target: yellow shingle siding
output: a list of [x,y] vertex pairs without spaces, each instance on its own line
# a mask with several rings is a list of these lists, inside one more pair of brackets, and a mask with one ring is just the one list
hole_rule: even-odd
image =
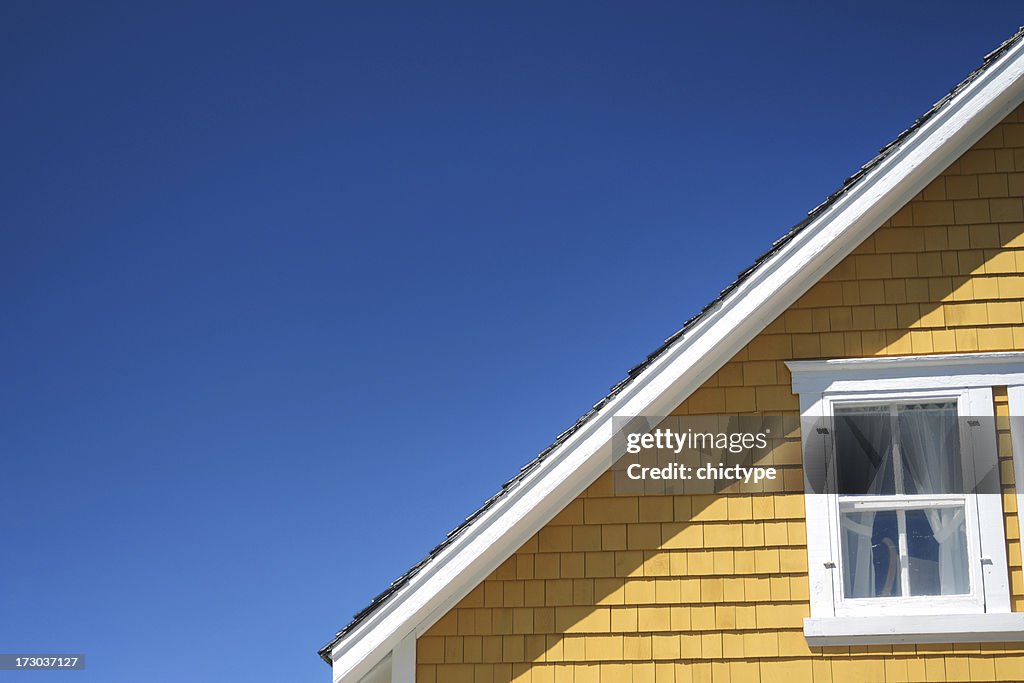
[[[613,496],[610,475],[605,474],[417,641],[417,680],[426,683],[644,681],[686,682],[1017,681],[1024,679],[1024,644],[880,646],[808,648],[802,633],[802,618],[809,614],[806,544],[799,443],[795,441],[771,455],[784,476],[753,488],[735,488],[723,496]],[[799,401],[792,392],[785,360],[1024,349],[1024,111],[1019,108],[814,286],[676,410],[676,414],[797,414]],[[1006,391],[995,391],[1013,609],[1024,612],[1024,575],[1010,446]]]

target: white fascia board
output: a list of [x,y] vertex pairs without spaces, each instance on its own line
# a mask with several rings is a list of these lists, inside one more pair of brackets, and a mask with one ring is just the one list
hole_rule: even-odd
[[1024,613],[983,614],[856,617],[832,618],[804,618],[804,637],[810,646],[841,646],[879,644],[1017,642],[1024,640]]
[[916,387],[923,388],[957,387],[962,388],[1001,386],[1024,383],[1024,352],[996,352],[992,353],[943,354],[827,360],[791,361],[785,362],[792,374],[792,386],[795,393],[819,393],[870,390],[896,390]]
[[356,681],[410,632],[421,633],[466,594],[613,464],[612,417],[668,414],[817,281],[1024,100],[1024,41],[1020,41],[964,88],[857,184],[762,264],[575,433],[552,451],[527,477],[482,514],[405,585],[331,649],[335,682]]

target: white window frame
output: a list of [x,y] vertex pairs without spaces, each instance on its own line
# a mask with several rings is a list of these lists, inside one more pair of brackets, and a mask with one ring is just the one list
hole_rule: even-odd
[[[805,634],[812,645],[914,642],[976,642],[988,640],[1018,640],[1024,638],[1024,614],[1010,614],[1009,580],[1000,482],[990,480],[978,483],[977,491],[996,495],[968,496],[967,526],[970,567],[972,593],[967,596],[944,596],[843,599],[837,494],[810,491],[810,483],[829,461],[832,439],[802,430],[805,483],[811,615],[805,622]],[[956,399],[959,416],[987,418],[968,435],[961,433],[965,472],[999,472],[992,387],[1007,386],[1011,399],[1011,415],[1024,408],[1024,352],[958,354],[788,362],[795,393],[799,394],[802,420],[830,420],[836,404],[862,401],[880,403],[924,399]],[[1014,449],[1015,463],[1024,463],[1024,449]],[[1024,435],[1014,429],[1013,442],[1024,444]]]
[[[844,508],[836,493],[812,494],[814,507],[825,507],[824,513],[828,517],[830,538],[834,544],[830,549],[835,568],[828,571],[833,583],[834,616],[849,616],[903,614],[944,614],[985,612],[986,596],[982,589],[983,581],[980,561],[968,561],[971,590],[969,594],[953,596],[908,596],[905,584],[899,596],[876,598],[848,598],[844,596],[844,558],[839,545],[842,540],[839,512]],[[879,392],[852,392],[822,395],[822,415],[828,420],[834,415],[836,406],[856,404],[890,404],[902,402],[947,400],[956,402],[959,416],[979,416],[976,406],[988,404],[991,414],[992,394],[990,387],[960,390],[894,390]],[[951,496],[930,496],[936,500],[949,498],[964,504],[969,558],[982,558],[984,554],[981,548],[980,517],[976,496],[964,494]],[[964,460],[965,487],[969,490],[974,486],[973,468],[967,463],[972,451],[972,435],[961,430],[960,451]],[[912,509],[911,505],[890,500],[883,505],[885,510]],[[825,455],[833,464],[829,471],[833,478],[828,489],[836,492],[834,453],[830,451]],[[867,510],[873,507],[871,500],[854,506]],[[1003,519],[1000,509],[998,523],[1001,532]],[[826,449],[833,445],[832,440],[824,440]]]

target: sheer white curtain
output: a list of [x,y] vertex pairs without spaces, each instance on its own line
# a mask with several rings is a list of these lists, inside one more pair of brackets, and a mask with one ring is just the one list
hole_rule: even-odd
[[[847,409],[837,412],[836,419],[839,495],[878,495],[894,493],[891,423],[887,408]],[[844,560],[844,578],[847,597],[873,597],[877,595],[879,585],[875,569],[875,545],[883,541],[876,539],[875,524],[877,513],[873,512],[840,514],[845,555]],[[880,548],[884,557],[889,557],[888,548]]]
[[[899,441],[904,474],[904,487],[907,494],[964,493],[957,415],[955,405],[937,406],[901,406],[899,413]],[[967,545],[963,507],[926,509],[924,513],[938,547],[938,595],[960,594],[969,592],[969,579],[967,561]]]
[[[916,495],[964,493],[957,412],[954,402],[916,405],[843,407],[836,411],[836,461],[839,496],[894,495],[894,502]],[[910,595],[960,595],[970,591],[964,505],[917,510],[841,512],[845,596],[854,598],[902,595],[900,551],[907,552]],[[899,476],[894,469],[897,459],[901,462]],[[907,533],[900,539],[899,524]],[[899,458],[893,444],[898,440]],[[898,490],[896,480],[903,480]]]

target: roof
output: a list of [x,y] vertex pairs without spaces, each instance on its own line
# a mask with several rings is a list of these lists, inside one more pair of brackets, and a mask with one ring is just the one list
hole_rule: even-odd
[[479,508],[454,529],[419,562],[394,581],[362,610],[318,652],[327,663],[332,663],[331,651],[362,623],[394,598],[397,593],[464,534],[489,510],[508,496],[534,474],[550,455],[565,444],[643,375],[671,349],[713,313],[719,310],[724,302],[751,280],[774,258],[810,226],[823,217],[843,199],[855,193],[872,173],[903,148],[904,143],[947,109],[954,100],[984,75],[1024,38],[1024,26],[985,57],[982,64],[959,83],[855,173],[843,181],[841,185],[822,202],[811,210],[804,219],[792,227],[749,267],[743,271],[710,302],[636,366],[629,370],[626,377],[612,387],[608,393],[524,467]]

